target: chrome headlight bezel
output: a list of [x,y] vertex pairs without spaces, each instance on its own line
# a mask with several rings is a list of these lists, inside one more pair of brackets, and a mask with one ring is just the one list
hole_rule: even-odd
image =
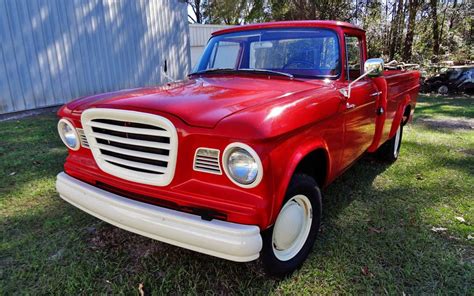
[[[249,145],[239,142],[235,142],[228,145],[225,149],[223,153],[222,160],[224,171],[227,176],[232,182],[240,187],[245,188],[253,188],[257,186],[261,181],[263,177],[263,167],[260,159],[257,153]],[[239,150],[245,151],[255,162],[257,168],[257,172],[255,178],[246,182],[240,182],[237,177],[233,174],[231,169],[229,167],[229,160],[231,155],[236,152],[241,151]]]
[[[77,131],[73,124],[68,120],[63,118],[61,119],[60,119],[57,126],[60,137],[66,147],[71,150],[75,151],[79,150],[80,146],[81,146],[80,141],[80,139]],[[66,133],[70,133],[69,132],[71,133],[75,140],[75,145],[73,146],[69,144],[66,138]],[[66,127],[70,129],[69,131],[64,132],[64,127]]]

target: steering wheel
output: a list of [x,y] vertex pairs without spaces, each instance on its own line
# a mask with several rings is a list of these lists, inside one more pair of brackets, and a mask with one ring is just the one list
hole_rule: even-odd
[[308,61],[300,60],[291,60],[286,64],[284,65],[282,69],[287,69],[290,65],[299,64],[307,65],[310,67],[306,69],[314,69],[315,67],[314,63]]

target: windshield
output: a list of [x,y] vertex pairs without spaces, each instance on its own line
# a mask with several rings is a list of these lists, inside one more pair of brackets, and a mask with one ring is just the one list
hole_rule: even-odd
[[207,71],[216,72],[212,70],[243,70],[271,74],[269,71],[289,74],[295,77],[310,78],[335,78],[339,76],[340,70],[339,49],[338,38],[334,31],[326,29],[270,29],[264,30],[245,31],[220,35],[211,38],[199,62],[193,72],[198,73],[203,73]]

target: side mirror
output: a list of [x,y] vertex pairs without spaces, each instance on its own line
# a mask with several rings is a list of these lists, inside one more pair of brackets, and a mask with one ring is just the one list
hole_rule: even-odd
[[378,77],[383,75],[384,67],[384,63],[383,59],[379,58],[373,58],[367,60],[364,65],[364,70],[366,74],[367,72],[367,76],[372,77]]
[[348,87],[339,90],[340,92],[344,97],[346,99],[350,98],[352,86],[357,82],[367,76],[370,77],[378,77],[383,75],[384,67],[384,63],[383,59],[379,58],[371,58],[373,59],[369,59],[365,62],[364,67],[365,73],[360,76],[356,79],[349,83]]

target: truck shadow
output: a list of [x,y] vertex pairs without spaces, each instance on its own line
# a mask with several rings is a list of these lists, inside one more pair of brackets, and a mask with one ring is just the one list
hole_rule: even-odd
[[[186,250],[138,236],[100,222],[98,229],[88,236],[89,247],[119,257],[123,254],[129,254],[126,260],[130,262],[127,268],[133,272],[146,272],[148,276],[164,283],[169,280],[179,285],[185,291],[191,287],[196,291],[214,291],[220,294],[252,293],[267,294],[278,289],[280,285],[301,276],[301,271],[285,279],[272,278],[265,275],[260,260],[247,263],[236,263]],[[364,193],[370,196],[369,192],[375,178],[390,166],[377,161],[367,155],[361,160],[325,191],[323,226],[321,235],[309,260],[302,268],[311,268],[315,261],[324,260],[324,256],[330,256],[331,250],[321,247],[328,238],[333,236],[334,219]],[[184,279],[178,280],[182,275],[180,270],[189,276]],[[147,282],[153,287],[156,283]],[[331,232],[330,237],[326,235]]]
[[[385,189],[378,189],[375,183],[388,181],[378,177],[391,166],[365,156],[324,191],[324,213],[321,232],[312,253],[301,269],[284,280],[270,278],[264,274],[259,261],[247,263],[235,263],[190,251],[155,241],[106,224],[57,199],[44,209],[33,211],[27,215],[2,219],[7,226],[4,234],[8,237],[13,235],[26,246],[19,249],[17,243],[10,244],[3,249],[5,256],[0,263],[7,271],[34,261],[46,278],[68,275],[64,283],[80,280],[96,285],[95,291],[111,291],[103,281],[107,278],[120,292],[126,287],[134,291],[140,282],[144,284],[145,292],[174,293],[179,294],[191,291],[199,293],[212,291],[217,294],[266,294],[277,291],[285,286],[317,282],[319,278],[332,277],[331,270],[346,269],[345,278],[338,280],[339,284],[345,285],[366,280],[360,269],[369,264],[371,274],[392,276],[419,259],[417,252],[437,252],[436,247],[444,238],[432,236],[426,237],[426,225],[419,222],[422,209],[440,201],[427,192],[417,189],[415,185],[400,186],[395,184]],[[445,262],[445,258],[433,256],[422,260],[431,260],[434,270],[445,267],[460,273],[458,263],[451,265]],[[425,240],[422,251],[415,242]],[[402,279],[408,286],[413,278],[408,277]],[[397,170],[406,170],[401,164],[397,162]],[[394,250],[387,249],[387,245],[397,246]],[[17,227],[23,228],[26,232],[18,233]],[[458,167],[457,162],[450,165]]]
[[[35,209],[21,214],[9,214],[1,218],[2,232],[8,242],[2,249],[1,268],[26,284],[32,282],[47,290],[50,278],[61,278],[65,280],[54,282],[55,288],[72,291],[68,283],[78,282],[93,286],[93,291],[109,292],[131,290],[135,291],[139,283],[144,283],[145,292],[176,294],[212,292],[218,294],[267,294],[280,291],[290,285],[318,285],[319,280],[327,284],[334,275],[344,276],[335,282],[343,288],[358,282],[373,281],[373,285],[382,285],[384,280],[396,278],[397,285],[408,287],[427,278],[434,278],[442,282],[447,280],[446,271],[468,278],[467,265],[459,265],[459,258],[452,256],[460,248],[447,243],[452,239],[430,232],[431,226],[424,216],[426,210],[452,197],[442,188],[452,186],[449,180],[427,180],[425,173],[434,167],[447,168],[462,174],[474,174],[472,151],[456,155],[437,153],[424,155],[424,151],[438,151],[441,147],[406,139],[400,160],[392,165],[379,162],[370,156],[365,156],[324,191],[324,211],[321,231],[312,253],[300,270],[283,280],[270,278],[264,274],[259,261],[247,263],[235,263],[164,244],[117,228],[100,221],[60,200],[54,193],[46,197],[38,197],[41,203]],[[40,178],[52,178],[54,174],[46,166],[60,167],[65,154],[62,150],[44,155],[34,172],[18,179],[14,187],[32,187]],[[40,140],[33,138],[19,144],[11,136],[10,146],[24,149]],[[37,272],[24,272],[32,262],[42,275],[40,279],[30,277]],[[414,155],[420,155],[417,164],[409,164],[408,150]],[[13,163],[8,169],[23,174]],[[27,162],[26,156],[18,155],[18,162]],[[38,134],[39,139],[54,131],[52,127],[46,134]],[[11,188],[3,188],[1,193],[7,195]],[[387,178],[383,172],[390,171],[392,177]],[[7,285],[6,290],[20,288]],[[405,268],[410,270],[411,274],[403,274]],[[74,289],[84,289],[81,284]],[[432,269],[426,271],[427,263]],[[422,260],[426,265],[417,265]]]

